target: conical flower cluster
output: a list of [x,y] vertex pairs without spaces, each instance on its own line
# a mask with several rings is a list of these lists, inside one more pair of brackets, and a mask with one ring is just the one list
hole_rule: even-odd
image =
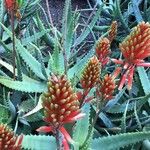
[[74,93],[69,81],[68,82],[66,76],[63,75],[59,76],[53,75],[52,76],[48,83],[48,92],[43,94],[43,98],[42,96],[43,102],[44,113],[45,115],[44,120],[50,124],[54,129],[58,129],[60,127],[65,123],[74,121],[80,114],[79,103],[76,93]]
[[13,132],[10,128],[3,124],[0,124],[0,150],[21,150],[21,146],[22,138],[19,138],[15,136]]
[[82,88],[88,91],[89,90],[94,87],[99,80],[100,72],[100,67],[99,62],[96,56],[93,56],[89,61],[83,72],[82,76],[81,81]]
[[119,87],[119,89],[123,89],[122,88],[126,81],[127,81],[127,86],[129,90],[131,89],[132,85],[133,78],[135,67],[140,66],[144,66],[149,67],[150,65],[150,63],[145,63],[145,61],[143,59],[150,56],[150,25],[149,23],[141,22],[134,28],[133,29],[129,36],[126,37],[124,41],[120,44],[120,49],[123,55],[124,59],[125,60],[120,60],[112,59],[113,62],[123,65],[123,72]]
[[108,100],[112,99],[114,91],[116,87],[115,80],[114,81],[114,76],[106,74],[101,82],[100,88],[99,92],[102,99],[103,100]]
[[96,46],[95,51],[96,49],[96,54],[100,63],[103,65],[101,66],[105,66],[109,61],[109,57],[108,57],[111,51],[110,50],[110,41],[106,38],[102,38],[97,42]]
[[108,32],[108,38],[110,42],[111,43],[115,38],[117,34],[117,28],[118,26],[117,21],[113,21]]
[[142,60],[144,59],[149,56],[150,56],[150,24],[148,23],[142,22],[134,28],[130,35],[126,37],[124,41],[120,44],[120,49],[126,61],[131,64],[138,64],[144,61]]

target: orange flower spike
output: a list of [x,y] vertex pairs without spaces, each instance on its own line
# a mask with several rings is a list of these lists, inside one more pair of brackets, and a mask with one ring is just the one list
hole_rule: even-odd
[[21,150],[22,137],[21,136],[19,137],[15,136],[13,132],[10,128],[3,124],[0,124],[0,149],[3,150]]
[[114,77],[111,75],[106,74],[104,77],[105,78],[101,81],[100,94],[102,98],[102,100],[108,100],[112,99],[114,91],[116,87],[115,80],[114,82]]
[[65,75],[58,76],[56,75],[52,75],[51,78],[48,83],[48,91],[42,95],[42,97],[43,103],[42,103],[44,110],[44,121],[48,123],[50,125],[48,126],[43,126],[36,130],[39,132],[44,132],[48,133],[49,132],[53,132],[55,135],[58,130],[63,136],[62,143],[65,149],[69,150],[69,146],[67,142],[72,143],[74,142],[63,126],[66,123],[72,122],[77,120],[83,117],[86,114],[81,113],[81,111],[79,108],[80,102],[79,104],[78,98],[76,94],[73,90],[70,83],[67,79]]
[[100,71],[100,65],[98,60],[96,56],[93,56],[89,61],[83,72],[81,80],[81,84],[83,89],[87,91],[88,91],[95,86],[98,81],[99,81]]
[[99,62],[103,65],[101,66],[105,66],[109,61],[109,57],[108,57],[111,51],[110,50],[110,41],[106,38],[100,38],[96,45],[96,49],[95,47],[97,58],[98,56]]
[[108,38],[110,42],[111,43],[115,38],[117,34],[117,28],[118,26],[117,21],[113,21],[108,32]]
[[123,66],[123,72],[122,77],[120,81],[119,88],[120,91],[127,80],[128,84],[127,82],[127,88],[130,90],[132,87],[133,77],[135,68],[138,66],[141,66],[150,67],[150,63],[145,63],[144,59],[150,56],[150,25],[149,23],[141,22],[135,27],[134,27],[132,31],[119,46],[124,58],[124,60],[120,60],[112,59],[112,61]]
[[150,24],[148,23],[143,22],[139,24],[134,28],[133,29],[129,36],[127,36],[123,42],[119,45],[119,47],[126,61],[126,62],[138,65],[140,63],[142,63],[145,58],[150,56]]
[[79,103],[76,93],[74,93],[69,81],[68,82],[66,78],[64,75],[60,76],[57,76],[53,75],[49,81],[48,86],[48,92],[42,95],[44,96],[42,97],[43,101],[44,114],[45,114],[44,120],[50,124],[54,129],[56,129],[62,126],[64,123],[71,122],[77,119],[77,118],[80,114]]

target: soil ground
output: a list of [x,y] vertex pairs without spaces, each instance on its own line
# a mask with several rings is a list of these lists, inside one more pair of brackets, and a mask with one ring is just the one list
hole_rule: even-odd
[[[61,23],[63,11],[64,6],[65,2],[65,0],[49,0],[50,11],[51,13],[54,25],[58,27],[61,27]],[[73,10],[78,9],[88,9],[89,7],[88,2],[87,4],[87,0],[72,0],[72,8]],[[85,12],[82,14],[86,16],[84,17],[88,17],[88,16],[90,12],[88,11],[86,12]],[[45,6],[43,7],[46,8],[45,3],[46,2],[44,2],[41,4]],[[44,1],[45,1],[46,0],[42,0]]]

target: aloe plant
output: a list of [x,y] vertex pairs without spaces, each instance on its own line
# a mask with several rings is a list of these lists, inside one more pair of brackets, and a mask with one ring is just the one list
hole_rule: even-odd
[[[149,43],[150,24],[145,22],[149,21],[150,7],[149,1],[123,1],[119,0],[104,2],[100,0],[96,2],[92,9],[73,10],[71,0],[65,0],[62,18],[62,27],[58,28],[47,18],[46,11],[41,4],[40,0],[32,1],[28,1],[17,0],[18,5],[17,10],[13,10],[16,14],[19,8],[21,20],[14,20],[13,30],[11,29],[10,18],[10,12],[5,12],[5,1],[0,1],[0,10],[1,14],[0,21],[0,40],[2,52],[0,60],[0,123],[2,127],[8,126],[14,131],[10,131],[16,136],[15,145],[18,149],[37,150],[57,149],[72,150],[86,150],[90,149],[95,150],[102,149],[106,150],[123,149],[148,149],[150,136],[149,123],[150,122],[149,111],[150,96],[149,89],[149,62],[149,52],[150,48]],[[88,20],[84,19],[82,11],[91,11]],[[14,67],[12,59],[13,45],[16,51]],[[2,138],[2,145],[7,148],[8,144]],[[17,139],[17,134],[22,137]],[[0,137],[2,131],[0,128]],[[84,23],[80,23],[82,19]],[[86,52],[82,51],[86,48]],[[93,5],[89,4],[90,8]],[[145,6],[141,7],[142,3]]]

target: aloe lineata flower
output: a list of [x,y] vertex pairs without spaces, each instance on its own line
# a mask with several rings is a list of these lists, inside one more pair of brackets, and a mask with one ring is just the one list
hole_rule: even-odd
[[96,54],[100,63],[101,63],[103,67],[109,62],[109,55],[111,51],[110,48],[110,41],[106,38],[100,38],[96,45],[96,49],[95,47]]
[[100,65],[98,60],[96,56],[94,56],[91,58],[90,59],[88,63],[84,69],[82,74],[81,83],[83,89],[87,91],[88,91],[95,86],[99,79],[100,71]]
[[119,47],[123,55],[124,59],[125,60],[119,60],[113,59],[111,60],[117,64],[121,64],[123,67],[123,74],[120,82],[119,89],[122,89],[123,85],[125,84],[126,80],[128,81],[127,86],[129,90],[131,89],[132,85],[133,77],[135,68],[138,66],[144,66],[149,67],[150,65],[150,63],[145,63],[144,59],[150,56],[150,25],[149,23],[141,22],[135,27],[133,29],[129,36],[128,35],[122,43],[121,43]]
[[110,42],[111,43],[115,38],[117,34],[117,28],[118,26],[117,21],[113,21],[108,32],[108,38]]
[[0,125],[0,150],[21,150],[21,145],[23,137],[24,136],[18,136],[20,137],[15,136],[13,132],[7,125],[1,124]]
[[[37,131],[49,132],[51,131],[55,133],[58,130],[64,135],[65,139],[63,139],[64,143],[66,143],[65,140],[67,140],[72,141],[69,139],[71,139],[69,135],[63,126],[66,123],[75,121],[80,118],[84,116],[84,114],[82,114],[79,108],[79,102],[76,94],[73,90],[70,83],[64,75],[59,76],[55,75],[52,75],[52,76],[48,83],[48,92],[44,93],[42,97],[43,101],[44,115],[44,121],[48,123],[50,125],[47,127],[45,126],[38,129]],[[64,147],[69,147],[65,145],[64,145]]]
[[108,100],[112,99],[114,91],[116,87],[115,80],[114,81],[115,77],[116,76],[106,74],[103,79],[100,83],[100,88],[99,93],[101,97],[102,100]]

